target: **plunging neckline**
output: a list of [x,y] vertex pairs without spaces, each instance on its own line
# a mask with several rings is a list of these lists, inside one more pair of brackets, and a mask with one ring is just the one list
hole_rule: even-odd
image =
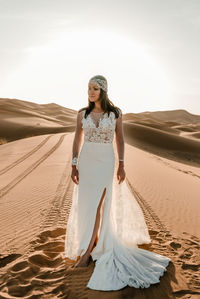
[[[96,129],[98,129],[100,125],[100,122],[103,120],[106,113],[103,115],[103,118],[100,118],[98,124],[98,128],[96,125],[93,119],[89,113],[90,118]],[[95,112],[91,111],[90,113],[96,113],[97,114],[104,113],[104,111],[100,112]]]

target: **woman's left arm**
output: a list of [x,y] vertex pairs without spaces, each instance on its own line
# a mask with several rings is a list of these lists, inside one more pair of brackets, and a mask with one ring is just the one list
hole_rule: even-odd
[[124,160],[124,136],[123,131],[122,116],[122,112],[120,112],[120,116],[117,118],[116,119],[116,129],[115,127],[116,139],[117,150],[118,152],[119,164],[117,174],[117,178],[119,181],[119,185],[125,178],[124,161],[120,161],[120,160]]

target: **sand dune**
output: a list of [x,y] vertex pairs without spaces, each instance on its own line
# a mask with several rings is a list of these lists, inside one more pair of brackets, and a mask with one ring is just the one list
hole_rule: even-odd
[[138,124],[136,124],[125,121],[123,125],[125,136],[125,140],[128,144],[136,146],[149,152],[151,152],[162,157],[166,157],[173,160],[189,164],[189,165],[198,166],[200,165],[200,143],[198,139],[196,140],[174,134],[161,130]]
[[163,111],[147,112],[139,113],[141,116],[148,115],[152,115],[150,116],[158,120],[165,121],[174,121],[179,123],[186,124],[190,123],[193,124],[200,123],[200,115],[198,115],[192,114],[185,110],[181,109],[177,110]]
[[[70,263],[64,256],[64,244],[67,220],[70,210],[73,185],[71,178],[71,151],[74,133],[67,129],[74,128],[76,112],[54,104],[40,105],[23,101],[12,100],[7,107],[7,114],[3,114],[1,121],[8,121],[11,117],[12,122],[4,136],[19,139],[0,145],[0,241],[1,245],[0,256],[0,298],[142,298],[154,299],[175,298],[196,298],[200,297],[199,284],[199,260],[200,238],[199,230],[200,222],[198,215],[200,187],[199,141],[179,134],[172,127],[182,125],[180,112],[176,121],[174,112],[167,122],[165,114],[155,113],[146,117],[146,113],[132,116],[127,114],[123,115],[125,139],[125,160],[126,182],[143,210],[151,238],[151,244],[141,247],[169,256],[172,260],[160,283],[144,290],[127,287],[119,291],[109,292],[103,292],[90,290],[86,286],[94,268],[94,261],[86,268],[70,269]],[[41,135],[22,139],[23,123],[25,133],[28,123],[34,127],[34,121],[42,121]],[[196,125],[196,133],[198,136],[198,117],[194,116],[196,123],[184,111],[183,115],[188,126]],[[66,128],[67,130],[56,134],[53,132],[45,134],[45,124],[47,130]],[[12,126],[19,128],[19,135],[11,135]],[[5,105],[8,100],[2,99],[0,103]],[[117,149],[114,141],[115,154],[117,159]],[[5,115],[10,115],[7,120]],[[116,161],[115,174],[117,169]],[[150,121],[152,126],[148,125]]]
[[[72,132],[74,131],[76,123],[76,111],[68,108],[63,107],[54,103],[46,104],[38,104],[31,102],[14,99],[0,98],[0,110],[1,116],[0,125],[0,144],[6,142],[28,137],[33,136],[51,133]],[[171,133],[173,135],[179,135],[183,132],[194,132],[192,136],[188,135],[188,139],[199,139],[200,127],[200,116],[192,114],[184,110],[176,110],[172,111],[162,111],[137,113],[127,113],[123,115],[123,119],[124,123],[135,124],[146,126],[148,129],[153,128],[157,129],[163,132]]]
[[49,104],[40,105],[35,103],[23,101],[15,99],[0,99],[0,111],[1,115],[0,126],[0,144],[6,142],[28,137],[33,136],[51,133],[68,132],[72,132],[75,130],[76,120],[76,111],[69,109],[63,107],[53,103]]

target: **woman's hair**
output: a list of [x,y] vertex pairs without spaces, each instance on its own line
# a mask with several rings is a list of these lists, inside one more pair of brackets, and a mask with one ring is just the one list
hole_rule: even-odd
[[[115,113],[115,117],[118,118],[120,114],[121,113],[122,113],[121,109],[115,106],[108,97],[108,96],[107,92],[100,88],[100,99],[101,107],[104,112],[104,113],[108,112],[108,117],[111,111],[112,111]],[[88,106],[85,107],[80,109],[78,112],[80,112],[84,110],[86,110],[85,114],[85,118],[88,116],[93,109],[95,105],[95,103],[90,101],[88,97]],[[91,78],[96,78],[107,81],[105,77],[100,75],[97,75]]]

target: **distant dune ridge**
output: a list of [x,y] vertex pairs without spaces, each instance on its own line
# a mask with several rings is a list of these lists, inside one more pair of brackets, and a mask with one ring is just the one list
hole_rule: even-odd
[[0,138],[6,139],[7,141],[11,141],[27,137],[51,133],[68,132],[73,132],[75,128],[76,120],[76,111],[58,105],[54,103],[46,104],[37,104],[32,102],[17,100],[19,99],[0,99],[0,113],[1,117],[0,122]]
[[[181,161],[194,165],[200,163],[200,115],[195,115],[183,110],[175,110],[173,111],[163,111],[136,113],[129,113],[123,114],[123,123],[125,140],[128,144],[133,145],[156,154],[162,156]],[[0,123],[0,143],[3,143],[27,137],[46,134],[66,132],[73,132],[75,129],[77,111],[63,107],[54,103],[46,104],[38,104],[31,102],[14,99],[8,99],[4,98],[0,100],[0,112],[1,116]]]
[[[161,279],[160,283],[143,290],[127,287],[117,292],[104,292],[89,290],[86,286],[94,268],[94,264],[92,260],[87,268],[72,270],[70,261],[64,257],[64,247],[66,228],[72,202],[73,183],[71,179],[71,169],[72,147],[76,122],[77,111],[63,107],[53,103],[42,105],[15,99],[0,99],[0,239],[0,298],[77,298],[118,298],[157,299],[185,298],[197,299],[200,295],[199,287],[200,283],[199,267],[200,231],[199,203],[200,187],[200,116],[191,114],[184,110],[163,111],[123,114],[123,125],[125,141],[125,160],[126,182],[139,204],[144,214],[151,238],[151,244],[139,246],[170,257],[172,261]],[[116,143],[114,141],[115,163],[115,177],[117,172],[118,163]]]

